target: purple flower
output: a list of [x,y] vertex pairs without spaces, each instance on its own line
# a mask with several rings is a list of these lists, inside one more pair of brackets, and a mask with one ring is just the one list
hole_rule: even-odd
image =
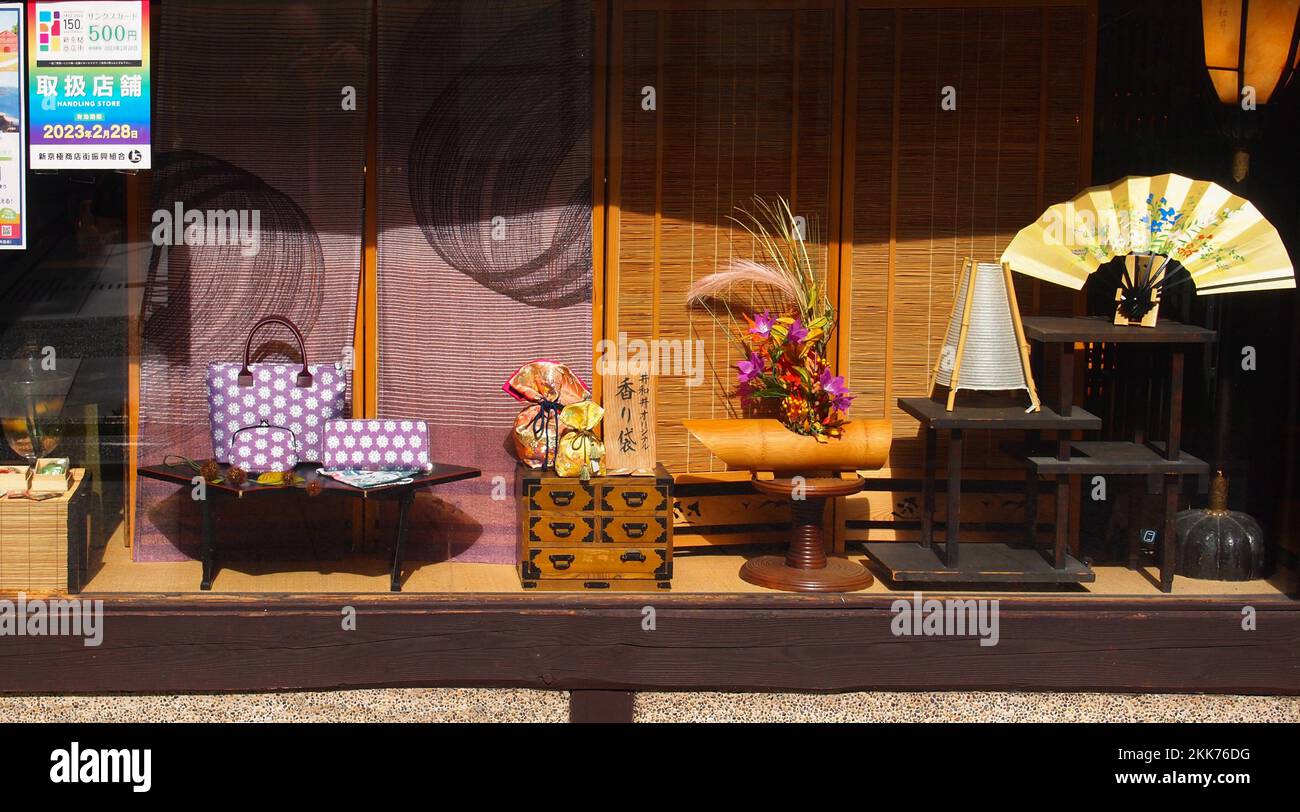
[[792,343],[801,344],[807,338],[809,331],[803,326],[800,318],[795,318],[788,331],[788,338]]
[[748,331],[749,334],[759,336],[763,338],[769,337],[771,329],[775,321],[769,310],[765,310],[762,314],[756,314],[751,321],[751,326]]
[[750,381],[763,374],[765,370],[765,363],[763,357],[752,351],[748,359],[737,362],[737,366],[739,373],[738,377],[741,384],[746,384]]
[[848,410],[854,398],[849,394],[843,377],[832,375],[831,370],[828,368],[823,370],[819,378],[819,383],[822,390],[831,396],[833,407],[837,410],[843,412]]

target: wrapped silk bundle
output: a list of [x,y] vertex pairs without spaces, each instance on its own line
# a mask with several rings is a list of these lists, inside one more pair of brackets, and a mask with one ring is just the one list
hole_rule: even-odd
[[552,466],[559,448],[561,431],[560,412],[565,407],[591,397],[589,389],[567,366],[552,361],[538,360],[523,365],[506,382],[502,389],[514,398],[527,404],[515,418],[513,436],[516,454],[521,461],[533,468],[543,468]]
[[593,433],[601,421],[605,412],[601,406],[590,400],[566,406],[560,414],[561,432],[559,447],[555,461],[555,471],[562,477],[579,477],[584,480],[600,473],[600,462],[605,452],[604,444]]

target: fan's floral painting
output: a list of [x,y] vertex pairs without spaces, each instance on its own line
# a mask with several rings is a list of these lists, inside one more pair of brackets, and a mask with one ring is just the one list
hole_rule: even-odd
[[1018,233],[1001,257],[1018,272],[1078,289],[1098,265],[1129,254],[1164,256],[1181,264],[1199,294],[1295,287],[1293,272],[1279,233],[1250,202],[1211,182],[1167,174],[1151,177],[1126,177],[1110,185],[1088,188],[1069,201],[1051,206],[1037,221]]

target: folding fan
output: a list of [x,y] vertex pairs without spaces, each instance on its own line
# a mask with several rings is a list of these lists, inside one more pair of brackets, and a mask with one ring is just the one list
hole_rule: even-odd
[[1142,262],[1127,262],[1118,298],[1117,316],[1131,322],[1154,321],[1153,311],[1177,264],[1185,268],[1199,295],[1296,287],[1293,267],[1278,233],[1248,201],[1211,182],[1167,174],[1151,177],[1130,176],[1107,186],[1090,187],[1068,202],[1053,205],[1037,220],[1017,233],[1001,257],[1016,272],[1080,290],[1089,275],[1104,263],[1120,256],[1142,256]]

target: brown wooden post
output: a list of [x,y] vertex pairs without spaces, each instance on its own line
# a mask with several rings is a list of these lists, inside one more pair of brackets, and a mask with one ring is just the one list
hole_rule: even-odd
[[1053,557],[1053,565],[1058,569],[1064,566],[1066,552],[1068,548],[1069,526],[1069,476],[1059,473],[1056,477],[1055,534]]
[[1170,376],[1170,396],[1168,420],[1169,420],[1166,452],[1167,460],[1176,461],[1180,459],[1182,402],[1183,398],[1184,353],[1179,345],[1173,345],[1171,353]]
[[1072,413],[1073,403],[1074,342],[1070,340],[1056,341],[1058,368],[1058,389],[1056,401],[1056,411],[1062,416],[1067,417]]
[[932,547],[935,504],[936,448],[937,443],[936,430],[927,426],[922,429],[924,438],[924,466],[922,482],[922,517],[921,544],[927,548]]
[[1171,593],[1175,567],[1176,527],[1175,518],[1178,509],[1181,492],[1181,475],[1165,474],[1164,479],[1164,494],[1165,498],[1164,515],[1164,526],[1162,536],[1160,555],[1160,588],[1162,592]]
[[[1037,532],[1037,519],[1039,488],[1038,476],[1032,464],[1026,464],[1025,496],[1025,515],[1026,537],[1027,542],[1033,549],[1038,549]],[[1027,445],[1032,455],[1041,442],[1041,431],[1032,430],[1026,433]]]
[[602,690],[572,690],[570,694],[570,723],[629,723],[633,721],[633,691]]
[[959,564],[960,507],[963,430],[958,428],[950,429],[947,480],[947,507],[945,541],[945,564],[950,568],[957,568]]

